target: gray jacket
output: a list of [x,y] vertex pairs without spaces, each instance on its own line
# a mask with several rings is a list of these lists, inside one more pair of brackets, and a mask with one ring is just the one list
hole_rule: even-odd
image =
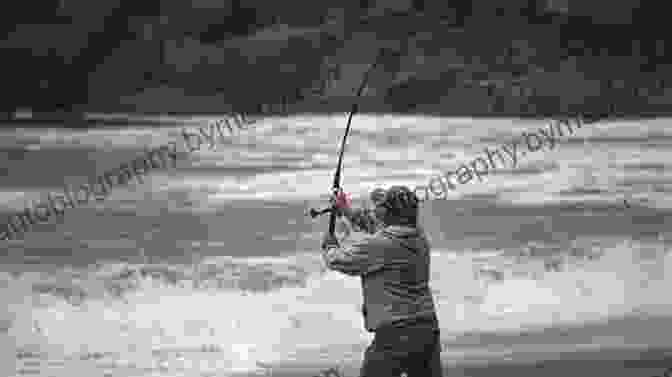
[[[365,328],[369,331],[375,331],[382,326],[399,326],[425,320],[438,330],[435,307],[429,286],[430,266],[430,245],[422,229],[403,226],[387,226],[377,231],[360,242],[355,243],[348,247],[341,247],[338,243],[326,244],[323,257],[328,268],[353,276],[361,276],[364,304],[362,309],[365,322]],[[357,221],[352,222],[357,225]]]

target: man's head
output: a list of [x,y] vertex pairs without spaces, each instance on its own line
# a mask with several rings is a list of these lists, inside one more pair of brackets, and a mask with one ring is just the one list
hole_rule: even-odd
[[406,186],[393,186],[386,190],[379,188],[372,191],[370,196],[371,200],[375,206],[375,211],[376,217],[382,221],[386,225],[398,225],[417,226],[419,200],[415,194]]

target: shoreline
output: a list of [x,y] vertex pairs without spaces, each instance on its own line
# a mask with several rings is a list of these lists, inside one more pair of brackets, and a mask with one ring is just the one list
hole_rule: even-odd
[[[220,117],[233,112],[231,106],[222,106],[221,110],[214,111],[191,111],[187,109],[175,109],[167,112],[141,111],[134,107],[124,107],[116,108],[112,106],[107,109],[92,109],[84,111],[82,117],[76,113],[66,115],[56,112],[37,113],[30,117],[25,116],[13,119],[0,118],[0,127],[15,125],[19,127],[43,127],[52,124],[63,125],[71,123],[67,128],[84,129],[111,126],[137,125],[142,126],[175,126],[187,123],[203,123],[196,117]],[[398,111],[374,98],[363,97],[359,99],[359,106],[366,108],[358,110],[358,115],[374,116],[378,115],[415,117],[420,116],[454,118],[491,119],[514,119],[540,121],[562,118],[575,118],[578,113],[589,123],[601,121],[625,121],[648,120],[672,117],[672,109],[653,109],[649,111],[631,112],[612,112],[614,113],[578,111],[570,113],[566,112],[551,112],[543,114],[518,111],[501,111],[497,112],[479,111],[460,111],[456,109],[441,109],[439,105],[431,105],[423,111]],[[245,114],[251,117],[328,116],[349,112],[354,97],[337,98],[289,105],[288,112],[276,111],[246,111]],[[193,119],[178,119],[182,117]],[[421,107],[428,107],[420,103]]]

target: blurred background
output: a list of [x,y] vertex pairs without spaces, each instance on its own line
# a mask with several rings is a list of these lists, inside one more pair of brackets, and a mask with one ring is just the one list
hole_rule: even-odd
[[665,8],[636,0],[613,2],[594,0],[512,0],[500,5],[483,0],[341,0],[337,1],[177,0],[108,0],[99,4],[83,0],[46,0],[39,3],[5,4],[1,12],[0,43],[3,100],[0,106],[6,120],[23,110],[57,119],[66,117],[81,118],[83,113],[219,113],[235,108],[253,111],[261,104],[278,104],[283,101],[309,103],[310,93],[319,91],[321,99],[306,105],[305,111],[347,111],[349,102],[341,97],[351,96],[378,48],[389,47],[400,53],[398,61],[385,67],[390,75],[372,90],[369,111],[421,112],[451,115],[554,114],[609,110],[629,115],[664,112],[669,103],[670,37],[664,30]]

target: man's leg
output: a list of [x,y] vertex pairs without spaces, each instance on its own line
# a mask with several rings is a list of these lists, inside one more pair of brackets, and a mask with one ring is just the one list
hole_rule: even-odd
[[[435,341],[433,347],[430,348],[428,357],[427,369],[431,372],[426,375],[432,377],[441,377],[443,376],[442,372],[441,357],[440,355],[441,351],[440,334],[438,330],[435,333]],[[410,374],[409,377],[413,377]]]
[[393,344],[381,342],[378,334],[377,333],[374,339],[370,346],[366,349],[362,366],[360,372],[360,377],[381,377],[385,376],[394,377],[400,376],[402,371],[401,364],[401,360],[394,356]]
[[439,330],[434,330],[432,334],[423,335],[425,348],[423,347],[422,351],[410,356],[406,366],[404,364],[404,369],[407,373],[408,377],[424,376],[429,377],[442,377],[442,372],[440,356],[440,341]]
[[371,345],[367,348],[359,377],[399,377],[403,371],[410,377],[422,376],[441,377],[440,347],[438,330],[413,326],[404,328],[394,328],[377,331],[374,340]]

